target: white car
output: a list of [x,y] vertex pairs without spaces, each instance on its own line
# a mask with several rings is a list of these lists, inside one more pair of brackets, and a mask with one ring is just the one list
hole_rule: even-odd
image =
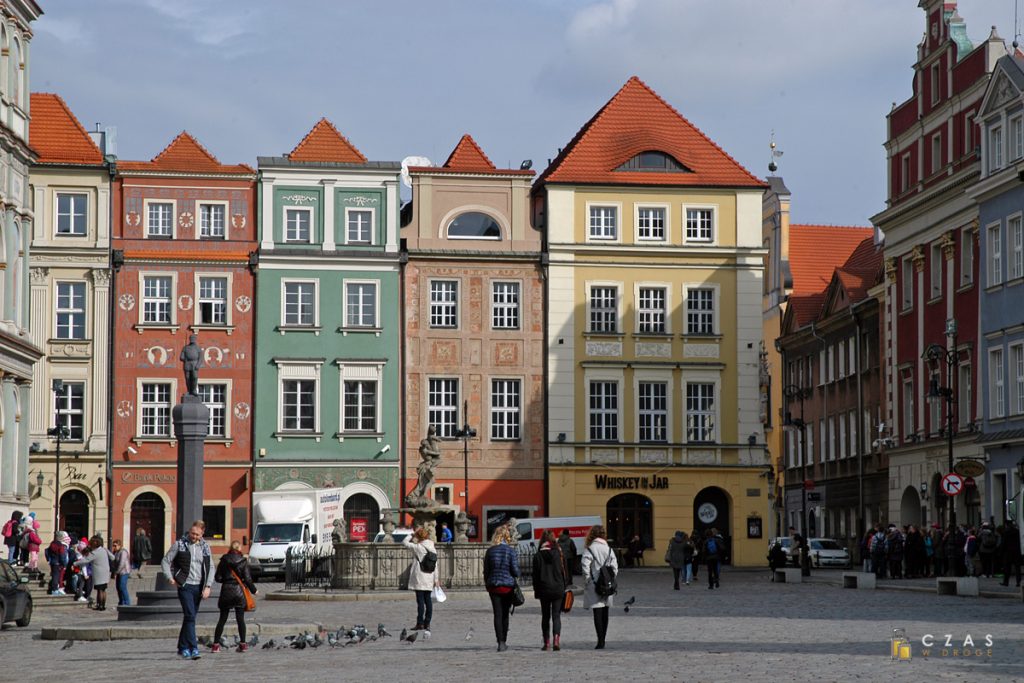
[[847,568],[851,567],[851,558],[847,550],[840,545],[836,540],[825,538],[811,538],[809,542],[811,560],[815,567],[838,567]]

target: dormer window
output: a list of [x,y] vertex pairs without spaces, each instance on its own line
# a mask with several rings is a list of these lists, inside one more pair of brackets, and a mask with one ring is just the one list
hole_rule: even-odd
[[636,155],[615,170],[620,171],[657,172],[684,172],[689,171],[672,157],[664,152],[653,150],[647,150]]
[[447,237],[455,239],[468,239],[501,240],[501,232],[499,224],[489,215],[479,212],[467,212],[458,215],[450,222],[447,231]]

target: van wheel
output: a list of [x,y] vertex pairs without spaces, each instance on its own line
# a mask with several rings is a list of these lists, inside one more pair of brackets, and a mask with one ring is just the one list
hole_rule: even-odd
[[30,599],[27,603],[24,613],[22,617],[16,621],[16,625],[20,627],[25,627],[29,626],[31,620],[33,609],[32,601]]

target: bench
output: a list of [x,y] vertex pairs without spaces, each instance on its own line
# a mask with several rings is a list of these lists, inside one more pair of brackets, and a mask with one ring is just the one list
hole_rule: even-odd
[[936,580],[937,594],[942,595],[975,596],[980,596],[979,582],[977,577],[938,577]]
[[844,572],[842,575],[844,588],[863,589],[876,589],[876,574],[868,572]]
[[797,583],[802,583],[802,579],[801,570],[798,568],[782,568],[774,570],[774,579],[776,582]]

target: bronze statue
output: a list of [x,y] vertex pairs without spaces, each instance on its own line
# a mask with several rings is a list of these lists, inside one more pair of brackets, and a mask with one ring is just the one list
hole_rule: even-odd
[[422,459],[417,468],[417,485],[406,498],[406,504],[411,507],[421,508],[434,506],[434,502],[427,497],[427,492],[434,479],[434,470],[440,462],[441,454],[439,447],[439,440],[436,436],[435,427],[429,426],[427,433],[427,437],[421,440],[419,450]]
[[189,343],[183,348],[179,359],[183,364],[186,388],[186,394],[194,396],[198,396],[198,376],[199,370],[202,366],[202,350],[197,343],[197,335],[192,334],[189,338]]

